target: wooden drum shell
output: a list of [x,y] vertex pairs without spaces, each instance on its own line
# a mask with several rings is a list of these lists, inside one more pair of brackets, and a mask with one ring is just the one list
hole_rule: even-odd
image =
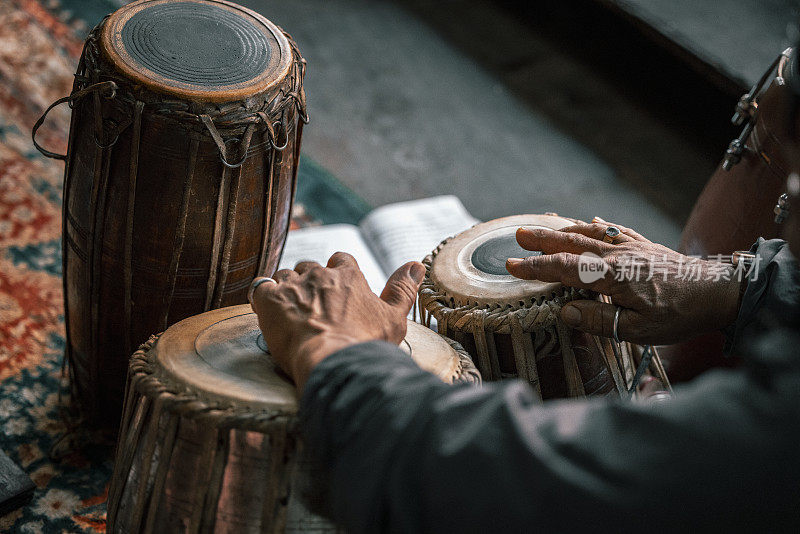
[[[190,102],[148,90],[125,79],[98,49],[99,26],[88,39],[77,77],[85,85],[113,81],[118,87],[114,99],[96,92],[74,101],[65,175],[64,202],[63,257],[68,358],[73,391],[83,415],[91,422],[110,427],[118,423],[129,354],[154,331],[160,331],[179,320],[215,308],[246,302],[247,287],[254,276],[271,274],[277,267],[288,230],[296,180],[304,111],[294,101],[266,117],[277,122],[268,126],[245,117],[249,109],[267,109],[266,104],[247,102],[214,103]],[[250,137],[245,159],[237,169],[223,165],[218,145],[198,118],[201,113],[211,113],[229,152],[228,159],[237,163],[243,155],[237,152],[244,137]],[[286,78],[268,94],[255,96],[267,102],[293,90],[292,83],[302,85],[302,70],[297,70],[300,80]],[[302,61],[292,43],[295,65]],[[278,129],[279,140],[269,137]],[[276,151],[275,142],[286,147]]]
[[430,324],[431,318],[435,318],[439,333],[458,342],[470,356],[484,380],[494,381],[512,378],[520,378],[530,383],[542,399],[590,396],[623,395],[626,383],[632,379],[636,365],[628,348],[623,346],[620,351],[621,361],[617,363],[609,340],[579,332],[553,322],[544,328],[528,329],[522,326],[521,315],[507,314],[510,325],[498,327],[485,319],[493,311],[477,308],[458,318],[448,306],[421,296],[423,322]]
[[[558,398],[565,398],[579,394],[589,396],[614,395],[614,381],[606,364],[605,351],[610,347],[603,348],[600,340],[592,336],[576,331],[571,332],[570,341],[576,364],[574,368],[566,364],[556,335],[549,332],[538,333],[524,332],[525,341],[521,344],[515,342],[511,334],[487,331],[484,335],[487,339],[488,352],[488,364],[479,354],[481,350],[476,342],[476,335],[472,332],[448,329],[447,334],[459,343],[471,355],[482,376],[487,380],[499,380],[511,378],[521,378],[529,382],[537,381],[534,385],[540,392],[543,399]],[[569,386],[568,373],[574,373],[577,369],[581,391],[572,393]],[[534,363],[534,359],[525,354],[525,346],[535,347],[535,375],[531,367]]]
[[197,411],[180,413],[175,405],[164,407],[164,401],[141,393],[142,389],[158,385],[130,382],[130,403],[126,406],[117,460],[114,477],[125,477],[124,481],[116,479],[112,482],[109,504],[109,532],[120,533],[158,532],[207,532],[228,533],[273,532],[338,532],[330,522],[309,512],[294,489],[303,486],[310,474],[302,472],[305,466],[299,461],[301,447],[293,414],[272,413],[269,420],[261,421],[252,416],[249,426],[246,416],[222,423],[214,418],[203,418],[202,410],[208,407],[196,399],[192,403]]

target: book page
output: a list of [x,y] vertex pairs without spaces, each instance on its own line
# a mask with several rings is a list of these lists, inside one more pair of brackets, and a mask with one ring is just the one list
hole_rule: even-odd
[[325,266],[331,255],[338,251],[344,251],[355,257],[372,291],[379,295],[385,285],[387,278],[378,264],[369,248],[363,239],[358,227],[347,224],[335,224],[331,225],[298,229],[289,231],[279,269],[293,269],[299,261],[315,261]]
[[388,276],[400,266],[409,261],[420,261],[427,255],[443,240],[472,226],[479,221],[470,215],[457,197],[450,195],[391,204],[375,209],[362,220],[360,227],[365,239],[372,249],[374,256]]

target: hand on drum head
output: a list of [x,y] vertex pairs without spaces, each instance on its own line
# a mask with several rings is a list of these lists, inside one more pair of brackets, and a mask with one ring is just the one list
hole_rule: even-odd
[[[517,241],[525,250],[542,251],[543,255],[524,258],[510,258],[507,263],[507,272],[519,278],[562,283],[567,286],[591,290],[610,297],[613,305],[595,300],[576,300],[563,307],[560,317],[570,326],[593,334],[612,337],[616,307],[621,307],[617,331],[619,339],[644,344],[667,344],[690,338],[703,332],[723,328],[734,321],[738,312],[740,281],[733,274],[733,266],[685,256],[666,247],[652,242],[630,229],[597,219],[591,224],[580,223],[557,231],[537,228],[520,228],[517,232]],[[611,225],[620,231],[609,232],[618,235],[612,239],[606,233]]]
[[330,257],[326,268],[315,262],[300,262],[294,270],[285,269],[277,272],[273,277],[276,283],[262,283],[255,289],[252,304],[265,340],[276,363],[294,380],[301,391],[313,368],[327,356],[348,346],[367,341],[378,340],[399,344],[406,335],[406,318],[415,301],[417,292],[425,274],[425,267],[417,262],[409,262],[398,269],[389,279],[380,297],[376,296],[370,289],[354,258],[347,253],[339,252]]

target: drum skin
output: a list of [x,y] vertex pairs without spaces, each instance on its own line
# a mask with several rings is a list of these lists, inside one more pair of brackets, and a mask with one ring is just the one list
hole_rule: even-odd
[[[782,155],[784,141],[782,129],[792,90],[781,80],[775,79],[758,100],[756,124],[746,143],[746,148],[739,163],[727,171],[719,164],[697,201],[683,231],[679,251],[688,255],[711,256],[728,255],[737,250],[749,250],[758,238],[772,239],[780,236],[780,225],[775,223],[773,210],[780,194],[784,192],[788,167]],[[736,365],[739,360],[722,355],[724,340],[720,333],[713,332],[676,345],[661,347],[660,354],[671,379],[677,382],[689,380],[711,367]]]
[[[274,365],[260,331],[257,318],[248,305],[218,309],[183,320],[144,344],[131,361],[125,407],[108,501],[108,531],[116,533],[162,533],[339,532],[335,525],[310,510],[325,510],[325,488],[310,456],[304,456],[296,416],[298,407],[294,384]],[[402,347],[418,365],[446,383],[480,383],[480,379],[466,354],[456,344],[411,321]]]
[[[211,88],[204,103],[202,90],[191,94],[160,79],[150,87],[128,76],[101,36],[105,26],[116,20],[113,14],[90,35],[76,77],[76,90],[113,80],[116,91],[98,91],[74,101],[65,174],[63,246],[63,265],[67,334],[67,354],[74,397],[86,422],[112,428],[118,424],[129,355],[153,332],[162,331],[174,322],[210,309],[246,302],[247,287],[255,275],[271,275],[277,267],[289,225],[305,111],[297,92],[302,90],[303,63],[293,43],[275,26],[244,8],[218,1],[227,9],[265,24],[275,37],[273,56],[280,59],[266,88],[239,102],[242,89]],[[223,165],[221,150],[201,116],[206,115],[225,145],[228,163],[244,162],[236,168]],[[136,3],[120,10],[136,7],[147,3]],[[257,111],[267,120],[259,122]],[[292,91],[296,98],[284,98]]]

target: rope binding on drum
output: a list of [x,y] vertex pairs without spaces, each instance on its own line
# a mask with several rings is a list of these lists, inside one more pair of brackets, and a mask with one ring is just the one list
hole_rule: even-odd
[[130,396],[131,391],[135,391],[151,399],[160,401],[164,409],[180,416],[210,422],[214,427],[238,428],[266,433],[271,429],[288,425],[290,429],[296,430],[296,413],[272,409],[268,410],[252,410],[246,406],[238,406],[231,403],[204,398],[201,392],[176,381],[166,374],[156,360],[155,353],[151,350],[158,340],[161,334],[157,334],[141,345],[131,358],[128,373],[128,386],[126,390],[126,397]]
[[479,316],[485,328],[498,333],[507,334],[511,332],[512,315],[516,318],[525,331],[554,327],[556,319],[563,305],[572,300],[589,297],[586,291],[569,287],[562,287],[561,291],[553,294],[548,298],[544,296],[534,297],[520,301],[520,307],[501,304],[493,305],[483,305],[476,302],[458,303],[445,291],[435,285],[430,276],[432,263],[437,254],[451,239],[446,239],[429,255],[421,261],[426,268],[426,275],[419,291],[419,309],[421,322],[430,324],[430,315],[446,318],[447,323],[457,324],[460,329],[470,330]]

